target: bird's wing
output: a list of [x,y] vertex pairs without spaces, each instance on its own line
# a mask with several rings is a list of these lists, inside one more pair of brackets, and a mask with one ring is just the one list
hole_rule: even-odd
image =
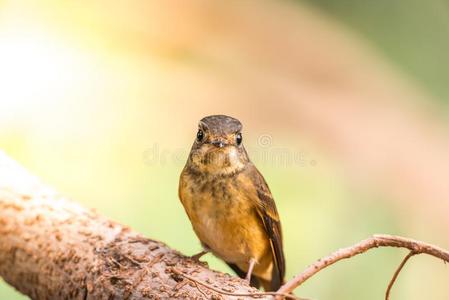
[[250,199],[254,202],[257,213],[261,219],[268,237],[269,237],[274,261],[272,281],[272,286],[277,290],[283,282],[283,280],[285,273],[285,260],[283,252],[282,237],[281,224],[274,200],[267,184],[265,180],[261,174],[253,164],[249,163],[243,175],[248,178],[247,182],[252,186],[248,190],[250,195]]

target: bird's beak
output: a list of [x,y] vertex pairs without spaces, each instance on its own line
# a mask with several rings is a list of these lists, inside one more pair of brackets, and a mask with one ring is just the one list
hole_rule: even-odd
[[212,141],[211,144],[219,148],[221,148],[225,146],[227,146],[225,145],[227,144],[222,141]]

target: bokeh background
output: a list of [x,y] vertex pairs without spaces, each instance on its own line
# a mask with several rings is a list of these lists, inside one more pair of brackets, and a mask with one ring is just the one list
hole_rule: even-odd
[[[200,247],[177,196],[178,178],[196,132],[197,121],[207,114],[230,114],[244,122],[244,142],[251,156],[268,181],[277,202],[283,224],[288,279],[316,259],[375,233],[399,234],[427,241],[448,248],[449,174],[449,5],[446,0],[364,0],[265,1],[245,0],[212,1],[208,0],[106,1],[11,0],[0,2],[0,148],[64,194],[149,236],[160,240],[188,255],[199,251]],[[296,294],[313,299],[382,299],[387,283],[406,251],[395,249],[379,249],[336,265],[322,272],[297,290]],[[422,256],[412,259],[401,274],[392,294],[393,299],[449,299],[449,267],[433,258]],[[26,299],[0,280],[0,299]],[[230,272],[224,264],[209,255],[205,257],[212,268]]]

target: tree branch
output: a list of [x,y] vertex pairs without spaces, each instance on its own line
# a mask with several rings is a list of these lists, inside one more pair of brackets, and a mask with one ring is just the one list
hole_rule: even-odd
[[279,293],[289,293],[320,271],[325,268],[343,259],[346,259],[363,253],[371,249],[381,247],[395,247],[408,249],[415,255],[424,253],[441,259],[446,262],[449,262],[449,252],[439,247],[423,242],[403,237],[381,234],[379,234],[362,241],[352,246],[338,250],[326,257],[320,259],[308,267],[301,273],[297,275],[278,290]]
[[[250,295],[259,291],[248,286],[245,281],[230,275],[213,271],[171,249],[161,242],[148,239],[126,227],[109,220],[90,210],[85,209],[67,200],[45,185],[0,151],[0,276],[19,291],[33,299],[202,299],[211,299],[191,281],[173,272],[173,268],[180,269],[200,280],[210,282],[212,286],[219,287],[232,293],[247,294],[243,299],[252,299]],[[221,299],[237,299],[228,295],[220,295]]]
[[195,283],[199,289],[198,285],[201,285],[214,292],[220,295],[225,295],[237,297],[242,297],[242,296],[246,297],[251,296],[249,297],[256,298],[266,296],[279,296],[282,298],[297,300],[305,300],[305,299],[297,297],[292,294],[287,294],[276,292],[270,292],[246,293],[239,293],[231,292],[221,289],[215,287],[205,282],[203,282],[178,270],[177,269],[173,269],[173,271],[177,274],[186,278]]

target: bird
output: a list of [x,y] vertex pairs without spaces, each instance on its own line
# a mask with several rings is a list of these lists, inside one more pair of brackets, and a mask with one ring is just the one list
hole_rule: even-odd
[[247,280],[250,285],[258,288],[262,286],[265,291],[277,291],[283,283],[285,274],[285,263],[280,218],[271,192],[264,178],[249,158],[243,145],[242,124],[238,119],[224,115],[210,115],[199,120],[198,130],[186,163],[181,173],[179,183],[179,197],[194,230],[204,250],[192,257],[197,260],[203,255],[210,252],[225,262],[238,276]]

